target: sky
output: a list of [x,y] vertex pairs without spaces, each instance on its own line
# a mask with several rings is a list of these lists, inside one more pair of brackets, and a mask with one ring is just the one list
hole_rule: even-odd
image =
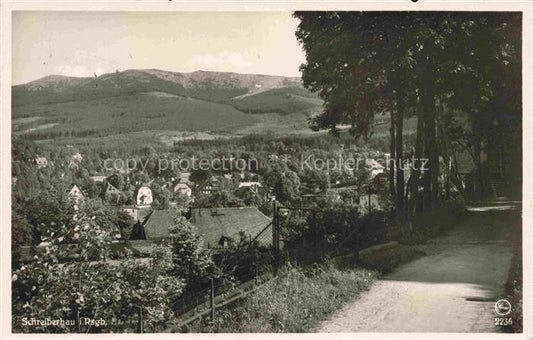
[[291,76],[301,76],[298,68],[305,60],[305,55],[293,34],[299,22],[288,12],[14,12],[12,35],[12,81],[14,85],[25,83],[52,74],[83,77],[130,69],[143,69],[152,68],[180,72],[189,72],[200,70]]

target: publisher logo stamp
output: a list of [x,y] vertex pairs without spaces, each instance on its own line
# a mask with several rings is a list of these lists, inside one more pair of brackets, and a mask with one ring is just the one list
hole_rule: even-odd
[[495,304],[495,311],[498,315],[503,316],[510,314],[511,310],[511,305],[509,301],[505,299],[499,299]]

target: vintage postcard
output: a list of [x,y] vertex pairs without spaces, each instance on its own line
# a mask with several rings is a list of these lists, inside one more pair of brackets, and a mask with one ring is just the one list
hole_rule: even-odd
[[531,9],[526,3],[426,4],[400,0],[392,5],[313,3],[211,4],[159,3],[34,4],[9,2],[2,7],[2,49],[3,213],[11,228],[4,227],[5,334],[81,333],[102,336],[111,333],[339,333],[383,335],[456,333],[460,335],[516,333],[524,339],[531,335],[531,222],[527,202],[531,168],[527,152],[531,107]]

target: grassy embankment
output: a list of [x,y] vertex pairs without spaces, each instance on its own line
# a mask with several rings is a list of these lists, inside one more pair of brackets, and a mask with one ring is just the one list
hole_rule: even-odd
[[217,311],[215,321],[211,322],[206,318],[194,322],[182,328],[173,331],[200,332],[307,332],[317,323],[325,319],[347,302],[356,298],[364,291],[369,289],[377,275],[375,271],[330,263],[304,268],[285,268],[277,278],[257,287],[246,298],[236,302],[227,308],[223,308]]

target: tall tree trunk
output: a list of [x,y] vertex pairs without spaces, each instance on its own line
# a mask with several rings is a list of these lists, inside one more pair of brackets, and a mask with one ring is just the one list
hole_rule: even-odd
[[415,148],[413,154],[413,158],[411,165],[412,168],[410,178],[409,180],[410,182],[409,190],[411,194],[411,199],[409,215],[414,216],[417,210],[420,208],[419,205],[420,200],[419,193],[421,158],[425,154],[423,141],[425,132],[424,131],[424,120],[420,108],[419,109],[417,120],[417,127]]
[[[437,143],[436,118],[435,88],[434,90],[435,83],[434,66],[431,62],[431,48],[428,47],[428,55],[422,80],[422,105],[424,116],[424,130],[425,156],[428,160],[428,170],[424,170],[424,176],[423,180],[424,190],[424,199],[428,206],[432,206],[438,203],[439,185],[438,179],[439,173],[439,153]],[[425,45],[431,47],[431,42]]]
[[389,184],[391,196],[395,199],[396,195],[395,184],[395,177],[396,165],[394,160],[395,156],[396,145],[395,130],[395,121],[396,119],[394,111],[391,104],[390,117],[390,135],[391,139],[390,146],[390,158],[389,165]]
[[439,121],[437,125],[438,137],[438,145],[440,154],[443,158],[445,166],[444,173],[446,174],[445,191],[445,198],[446,200],[450,198],[451,180],[452,157],[451,156],[451,148],[449,144],[448,132],[445,126],[446,124],[440,121]]
[[395,154],[396,162],[396,195],[397,207],[402,223],[405,219],[405,206],[404,202],[405,188],[404,169],[403,158],[403,124],[405,105],[405,101],[403,88],[400,86],[397,92],[397,104],[396,125],[396,156]]
[[475,198],[479,199],[483,196],[484,190],[484,186],[482,166],[481,159],[481,131],[479,131],[481,124],[478,112],[474,112],[472,122],[472,132],[474,137],[473,146],[473,158],[476,172],[475,177],[476,188],[475,189]]

